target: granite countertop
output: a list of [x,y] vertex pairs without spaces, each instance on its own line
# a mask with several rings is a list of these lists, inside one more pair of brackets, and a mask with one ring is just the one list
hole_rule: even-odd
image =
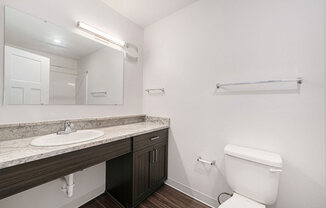
[[104,136],[96,139],[81,143],[66,145],[50,147],[36,147],[29,144],[35,137],[5,141],[0,142],[0,170],[6,168],[21,164],[62,154],[91,147],[120,140],[147,133],[168,128],[169,128],[169,123],[156,122],[148,120],[148,121],[136,123],[125,125],[115,126],[103,128],[96,129],[104,131]]

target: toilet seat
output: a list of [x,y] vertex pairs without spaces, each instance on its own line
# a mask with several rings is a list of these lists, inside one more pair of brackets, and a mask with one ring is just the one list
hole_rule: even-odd
[[266,206],[250,199],[235,193],[234,193],[232,197],[220,205],[219,208],[266,208]]

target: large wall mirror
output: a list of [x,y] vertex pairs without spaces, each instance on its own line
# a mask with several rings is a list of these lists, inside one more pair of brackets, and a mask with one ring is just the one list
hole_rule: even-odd
[[79,105],[88,104],[123,104],[123,83],[124,61],[124,51],[117,49],[64,29],[41,19],[34,17],[15,9],[9,7],[5,7],[5,35],[4,58],[4,105],[53,104],[75,104]]

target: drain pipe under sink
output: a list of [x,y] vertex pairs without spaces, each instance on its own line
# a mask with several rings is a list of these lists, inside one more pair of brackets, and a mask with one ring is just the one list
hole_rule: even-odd
[[75,186],[74,181],[74,174],[70,174],[64,177],[64,183],[61,189],[61,190],[67,194],[69,198],[73,196],[74,184]]

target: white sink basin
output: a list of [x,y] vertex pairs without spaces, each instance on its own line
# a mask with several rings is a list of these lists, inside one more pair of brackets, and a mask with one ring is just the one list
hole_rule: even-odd
[[79,131],[68,134],[61,135],[53,134],[42,136],[32,140],[31,145],[36,146],[42,147],[51,146],[55,146],[66,145],[70,144],[79,143],[95,139],[100,137],[104,135],[104,131],[94,130],[79,130]]

